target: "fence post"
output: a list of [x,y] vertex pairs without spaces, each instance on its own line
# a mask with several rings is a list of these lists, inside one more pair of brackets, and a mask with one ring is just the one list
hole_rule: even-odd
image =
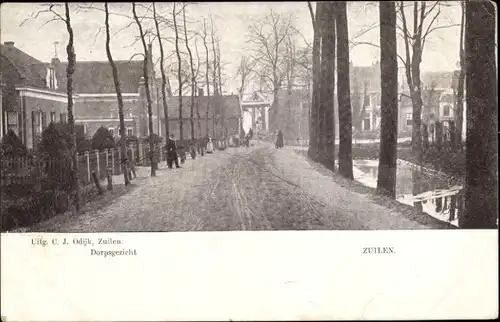
[[108,166],[107,171],[107,190],[111,190],[113,189],[112,180],[112,168],[111,170]]
[[107,149],[105,153],[106,153],[106,169],[110,168],[109,167],[109,149]]
[[142,165],[143,159],[143,153],[142,144],[140,141],[138,144],[138,150],[139,160],[141,163]]
[[117,174],[122,174],[123,170],[122,171],[123,166],[122,165],[123,161],[122,163],[121,149],[118,149],[118,153],[119,165],[119,169],[118,167],[119,173]]
[[94,183],[95,184],[99,194],[102,195],[103,193],[98,176],[98,175],[95,170],[94,172],[93,170],[92,175],[92,176]]
[[100,155],[98,150],[95,150],[94,152],[96,156],[97,166],[97,177],[99,180],[100,176]]
[[112,176],[115,172],[114,173],[115,164],[114,159],[115,151],[114,149],[110,149],[112,158],[111,171],[112,169]]
[[91,182],[91,178],[90,163],[90,158],[89,151],[85,151],[85,155],[87,170],[87,176],[88,182]]

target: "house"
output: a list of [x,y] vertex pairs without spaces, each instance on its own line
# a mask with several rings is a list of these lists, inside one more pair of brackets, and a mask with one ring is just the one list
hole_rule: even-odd
[[[62,62],[55,56],[50,63],[44,63],[34,58],[15,47],[13,42],[6,42],[1,46],[2,96],[2,136],[10,129],[15,131],[28,148],[34,147],[35,139],[50,122],[67,121],[66,69],[68,62]],[[116,138],[119,134],[119,120],[117,99],[111,66],[108,61],[76,61],[73,77],[73,105],[75,125],[82,127],[87,137],[91,138],[99,127],[106,127]],[[141,137],[149,135],[147,103],[143,73],[143,60],[138,61],[115,61],[124,105],[123,109],[126,129],[126,134]],[[158,100],[158,90],[151,55],[149,55],[148,62],[153,118],[153,131],[160,135],[162,130]]]
[[[455,94],[457,83],[458,71],[451,72],[443,71],[445,72],[434,71],[432,72],[423,72],[421,76],[423,86],[422,93],[423,106],[422,107],[422,123],[429,125],[439,121],[444,123],[446,128],[449,121],[455,120],[455,114],[454,110],[455,104]],[[408,90],[400,93],[399,115],[398,132],[411,132],[411,128],[413,123],[413,109],[411,99]],[[465,129],[466,119],[466,105],[464,100],[464,106],[463,129]],[[465,130],[462,134],[465,135]]]
[[[219,139],[225,136],[235,135],[239,135],[242,128],[243,114],[242,106],[238,95],[204,96],[203,89],[198,89],[198,95],[193,97],[194,101],[193,117],[194,133],[195,138],[199,138],[208,134],[214,138]],[[167,104],[168,108],[169,132],[173,134],[176,139],[191,139],[191,96],[182,96],[182,117],[180,117],[179,105],[180,107],[179,96],[173,96],[168,98]],[[183,126],[182,137],[180,131],[180,122],[181,118]],[[164,128],[165,124],[163,119],[162,126]],[[162,115],[162,108],[160,114]]]
[[353,127],[359,131],[355,131],[353,135],[356,135],[356,132],[375,132],[380,126],[380,103],[381,83],[380,74],[381,76],[380,63],[378,61],[369,66],[355,66],[350,62],[350,77],[351,99]]
[[[119,137],[119,120],[117,96],[111,66],[107,61],[77,61],[75,65],[75,71],[73,75],[73,87],[78,96],[74,105],[75,124],[83,125],[86,136],[91,138],[98,128],[103,127],[107,128],[114,137]],[[149,135],[147,103],[143,73],[143,60],[124,61],[118,60],[114,61],[117,71],[123,102],[123,109],[126,134],[130,136],[145,137]],[[148,77],[152,103],[153,125],[153,132],[162,135],[157,131],[161,130],[158,107],[157,85],[152,60],[152,55],[148,55]],[[66,72],[67,62],[63,62],[53,59],[52,65],[55,70],[59,84],[64,88],[66,87]],[[152,49],[150,44],[149,50],[150,54]]]
[[[8,130],[13,130],[28,148],[33,148],[37,139],[48,124],[53,121],[67,121],[67,103],[68,99],[65,90],[61,90],[57,83],[54,71],[46,64],[38,60],[17,48],[14,42],[10,41],[1,45],[1,72],[2,110],[2,127],[1,136],[5,135]],[[73,100],[78,96],[74,95]]]

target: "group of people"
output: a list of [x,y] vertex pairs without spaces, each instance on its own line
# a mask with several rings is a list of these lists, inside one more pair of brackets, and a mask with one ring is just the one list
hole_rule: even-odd
[[[169,134],[169,137],[166,143],[167,161],[168,168],[172,169],[174,162],[177,169],[182,167],[179,164],[179,156],[183,164],[185,160],[185,154],[182,147],[178,147],[173,134]],[[200,142],[201,146],[199,150],[201,149],[201,155],[203,155],[203,151],[206,153],[214,153],[214,148],[212,139],[208,136]],[[193,158],[196,153],[196,150],[193,141],[190,147],[190,152]],[[182,150],[178,153],[179,148]]]
[[[173,164],[175,163],[176,168],[181,168],[179,161],[179,154],[181,159],[181,163],[184,163],[185,157],[182,147],[179,147],[178,147],[173,134],[170,134],[165,147],[167,152],[167,162],[168,168],[173,168]],[[207,136],[200,142],[201,146],[201,153],[203,156],[203,150],[207,153],[214,153],[214,146],[211,137]],[[278,130],[277,138],[275,146],[279,149],[284,147],[284,140],[282,130]],[[248,133],[245,137],[245,143],[246,147],[249,147],[249,142],[253,136],[253,131],[251,128]],[[191,144],[190,148],[191,156],[195,155],[195,151],[194,144]],[[181,153],[177,152],[179,148],[181,148]]]

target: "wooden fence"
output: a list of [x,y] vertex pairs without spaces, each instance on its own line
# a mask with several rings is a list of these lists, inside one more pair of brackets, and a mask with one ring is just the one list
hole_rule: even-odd
[[[29,153],[28,155],[20,157],[12,156],[2,156],[0,182],[2,188],[12,185],[35,185],[41,180],[50,176],[57,176],[57,178],[51,177],[52,180],[59,180],[69,177],[71,166],[71,159],[63,159]],[[122,157],[120,149],[110,149],[105,151],[87,151],[77,156],[77,168],[79,173],[80,185],[85,186],[92,184],[92,173],[95,172],[100,180],[106,179],[108,168],[114,176],[123,174]],[[133,161],[137,165],[150,166],[149,151],[149,145],[139,143],[128,147],[128,152]],[[154,150],[157,160],[164,160],[164,150],[161,145],[156,145]],[[3,188],[1,192],[6,192]]]

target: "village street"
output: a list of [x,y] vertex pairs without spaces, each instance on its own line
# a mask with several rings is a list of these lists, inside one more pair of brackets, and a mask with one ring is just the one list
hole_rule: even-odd
[[37,231],[72,232],[187,231],[266,230],[346,229],[351,230],[382,229],[417,229],[425,227],[380,205],[371,202],[364,196],[339,186],[329,177],[318,172],[310,166],[306,159],[289,148],[277,150],[269,143],[258,142],[252,147],[230,148],[187,161],[181,169],[169,169],[162,163],[156,177],[149,177],[149,167],[138,167],[138,179],[133,180],[134,186],[125,194],[114,199],[111,203],[76,216],[61,214],[41,224]]

